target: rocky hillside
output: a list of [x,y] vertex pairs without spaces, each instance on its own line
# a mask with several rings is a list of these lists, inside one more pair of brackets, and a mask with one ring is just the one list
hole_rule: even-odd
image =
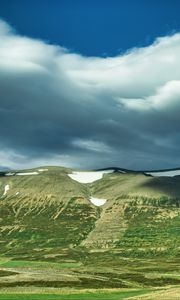
[[[95,180],[84,182],[76,180],[72,175],[73,170],[59,167],[46,167],[39,169],[7,172],[2,172],[0,178],[0,254],[5,256],[26,257],[40,257],[45,259],[49,255],[58,256],[60,252],[69,249],[91,251],[104,249],[117,252],[126,257],[145,257],[158,256],[177,257],[179,248],[180,208],[180,176],[168,177],[154,177],[138,172],[113,171],[105,173],[101,176],[95,174]],[[103,205],[98,204],[98,199],[104,199]]]

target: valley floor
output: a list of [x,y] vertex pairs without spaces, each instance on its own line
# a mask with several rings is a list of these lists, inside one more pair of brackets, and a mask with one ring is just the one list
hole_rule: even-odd
[[72,255],[71,260],[51,261],[45,261],[15,260],[14,258],[0,257],[0,300],[81,300],[93,300],[97,299],[104,300],[119,300],[123,299],[146,300],[177,300],[180,293],[180,282],[179,265],[178,260],[164,259],[158,257],[153,259],[125,258],[117,256],[115,253],[105,252],[88,253],[85,259],[76,253],[76,258]]
[[31,292],[24,290],[19,291],[19,289],[1,290],[0,293],[0,300],[82,300],[80,299],[87,300],[93,300],[97,299],[102,300],[121,300],[125,299],[140,300],[156,300],[154,299],[163,300],[178,300],[180,292],[180,286],[178,287],[159,288],[153,289],[142,289],[138,290],[128,289],[130,290],[125,289],[105,290],[107,289],[93,290],[74,290],[70,291],[66,290],[60,290],[56,289],[50,290],[45,289],[44,292],[42,289],[36,290],[31,289]]

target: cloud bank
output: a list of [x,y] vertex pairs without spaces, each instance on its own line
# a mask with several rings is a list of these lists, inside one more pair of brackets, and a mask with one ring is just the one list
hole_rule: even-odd
[[163,168],[180,166],[180,41],[180,33],[158,39],[149,47],[132,49],[116,57],[86,57],[79,54],[73,53],[62,47],[19,35],[5,22],[1,20],[0,25],[0,166],[6,166],[10,168],[23,168],[42,165],[60,165],[89,169],[112,166],[119,166],[127,168],[144,169]]

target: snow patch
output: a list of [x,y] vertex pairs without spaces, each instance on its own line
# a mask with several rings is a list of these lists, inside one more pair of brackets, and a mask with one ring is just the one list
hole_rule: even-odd
[[96,206],[101,206],[105,204],[107,200],[105,199],[103,199],[91,197],[90,199],[91,203],[95,205]]
[[97,180],[102,179],[103,175],[108,173],[112,173],[115,171],[111,170],[106,170],[104,171],[91,171],[85,172],[86,171],[75,172],[71,173],[73,174],[68,174],[68,176],[72,179],[81,183],[91,183]]
[[36,172],[29,172],[25,173],[16,173],[16,175],[24,176],[25,175],[38,175],[40,173]]
[[144,174],[155,176],[153,177],[167,176],[171,177],[175,176],[180,175],[180,170],[171,170],[173,171],[168,171],[154,172],[147,172]]
[[6,185],[4,191],[3,196],[7,194],[8,190],[10,189],[9,185]]
[[48,171],[48,169],[38,169],[39,173],[40,172]]
[[12,176],[16,174],[14,173],[8,172],[10,173],[6,173],[5,176]]
[[18,195],[20,193],[18,192],[17,191],[15,195]]

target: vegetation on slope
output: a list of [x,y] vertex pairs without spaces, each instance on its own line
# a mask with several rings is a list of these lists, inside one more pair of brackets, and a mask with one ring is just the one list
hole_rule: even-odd
[[[168,178],[155,178],[136,173],[120,174],[116,173],[104,175],[103,179],[89,184],[81,184],[71,179],[68,174],[72,170],[56,167],[48,167],[48,171],[36,175],[22,176],[0,176],[0,254],[2,258],[0,265],[1,287],[26,286],[40,286],[58,288],[64,287],[85,288],[128,288],[153,287],[179,284],[178,270],[179,262],[179,221],[180,177]],[[108,199],[103,207],[95,207],[89,200],[90,196]],[[10,186],[8,192],[3,196],[6,184]]]

